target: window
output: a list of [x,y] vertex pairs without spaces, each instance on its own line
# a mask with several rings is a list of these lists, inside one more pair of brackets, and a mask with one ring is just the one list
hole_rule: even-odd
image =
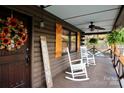
[[66,53],[66,48],[68,47],[70,51],[71,52],[77,51],[76,50],[77,44],[76,40],[77,36],[76,38],[77,35],[76,32],[71,32],[67,30],[64,29],[62,33],[62,52],[63,54]]
[[72,32],[71,33],[71,43],[70,47],[71,45],[70,50],[71,52],[76,51],[76,33]]
[[63,30],[62,35],[62,53],[66,53],[66,47],[69,47],[69,31],[65,30]]

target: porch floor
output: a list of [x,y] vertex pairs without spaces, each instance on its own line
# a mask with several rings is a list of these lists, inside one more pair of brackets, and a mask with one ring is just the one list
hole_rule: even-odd
[[86,81],[73,81],[65,79],[66,73],[65,75],[64,71],[56,76],[53,80],[54,86],[54,88],[120,88],[120,86],[116,73],[114,69],[110,58],[108,57],[95,57],[96,59],[96,66],[93,66],[87,67],[88,77],[89,75],[90,80]]

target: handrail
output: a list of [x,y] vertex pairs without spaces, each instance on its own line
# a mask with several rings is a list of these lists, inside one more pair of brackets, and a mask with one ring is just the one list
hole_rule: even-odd
[[113,55],[113,65],[117,74],[118,78],[119,78],[120,86],[122,87],[124,87],[124,86],[122,86],[122,84],[121,80],[124,79],[124,57],[121,53],[119,49],[120,48],[114,47],[112,48],[111,48]]
[[123,65],[124,65],[124,56],[121,54],[119,49],[117,48],[116,47],[114,54],[117,58],[118,56],[118,58]]
[[120,55],[119,59],[122,64],[124,65],[124,56]]

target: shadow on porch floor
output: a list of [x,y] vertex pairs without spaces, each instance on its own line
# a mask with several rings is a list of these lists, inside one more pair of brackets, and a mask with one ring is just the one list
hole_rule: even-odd
[[85,81],[74,81],[68,80],[64,78],[67,75],[63,72],[61,73],[56,76],[53,80],[54,84],[54,88],[120,88],[120,85],[115,71],[111,62],[111,59],[108,57],[96,57],[96,64],[98,65],[94,66],[87,67],[88,75],[90,79],[91,80]]

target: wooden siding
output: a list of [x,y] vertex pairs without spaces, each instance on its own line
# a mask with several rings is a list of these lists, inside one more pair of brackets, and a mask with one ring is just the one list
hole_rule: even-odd
[[[56,22],[58,22],[62,23],[63,26],[71,31],[80,31],[80,30],[58,18],[47,12],[41,9],[40,7],[36,6],[4,6],[13,10],[26,14],[30,16],[32,16],[32,46],[31,63],[32,67],[31,68],[32,87],[45,87],[45,75],[43,65],[42,56],[40,46],[40,35],[43,35],[47,37],[47,41],[49,53],[51,69],[52,73],[52,77],[56,76],[57,74],[61,72],[65,69],[67,68],[68,64],[68,59],[67,55],[65,55],[59,58],[55,58],[55,43],[56,37],[55,26]],[[45,27],[41,28],[40,27],[40,22],[42,19],[45,23]],[[77,53],[76,52],[71,54],[73,59],[75,58]]]

